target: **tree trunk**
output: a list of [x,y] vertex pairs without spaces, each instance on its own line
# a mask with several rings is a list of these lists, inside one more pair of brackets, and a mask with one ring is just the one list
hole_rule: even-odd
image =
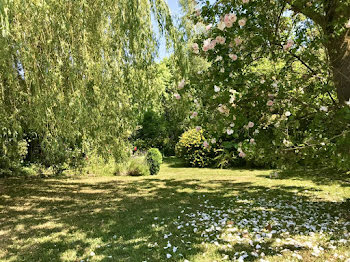
[[346,101],[349,101],[350,97],[350,36],[348,32],[341,40],[337,40],[331,41],[327,48],[333,73],[333,76],[339,102],[342,104]]

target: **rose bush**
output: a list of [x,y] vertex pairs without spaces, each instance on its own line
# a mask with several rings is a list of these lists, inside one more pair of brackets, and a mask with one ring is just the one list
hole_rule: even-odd
[[[213,4],[201,0],[196,11],[191,14],[190,21],[193,26],[192,33],[191,56],[200,56],[210,63],[209,69],[187,76],[187,86],[178,91],[178,100],[191,95],[196,114],[191,116],[195,125],[199,124],[213,137],[218,140],[223,134],[229,136],[240,145],[237,149],[239,157],[261,164],[267,164],[283,168],[301,166],[315,166],[319,167],[321,163],[326,166],[346,170],[350,169],[350,107],[348,91],[339,82],[343,77],[333,70],[344,70],[328,60],[334,56],[333,48],[339,42],[345,43],[341,50],[350,48],[346,40],[350,31],[346,24],[350,15],[350,5],[343,2],[337,4],[337,12],[342,15],[328,22],[320,10],[336,12],[321,1],[310,2],[306,5],[303,1],[239,1],[222,2],[217,1]],[[325,24],[332,28],[336,35],[330,35]]]

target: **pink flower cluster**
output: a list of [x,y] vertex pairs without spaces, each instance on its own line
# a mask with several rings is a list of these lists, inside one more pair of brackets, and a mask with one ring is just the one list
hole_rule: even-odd
[[247,156],[246,155],[242,150],[239,154],[239,157],[243,158]]
[[247,128],[253,128],[254,127],[254,123],[250,121],[247,126],[249,127]]
[[[203,45],[202,49],[205,53],[206,52],[215,48],[216,44],[224,44],[226,40],[226,38],[221,36],[218,36],[214,39],[209,38],[203,41]],[[198,45],[193,44],[193,46],[192,47],[194,52],[196,53],[200,52],[198,50]]]
[[272,94],[268,94],[269,99],[270,98],[267,103],[267,107],[268,106],[270,107],[274,105],[274,96],[276,95]]
[[[228,13],[223,17],[219,23],[218,22],[217,28],[222,31],[227,27],[227,28],[231,28],[236,21],[237,21],[237,17],[236,14],[232,13]],[[215,48],[216,44],[225,44],[226,40],[226,38],[222,36],[217,36],[215,39],[209,38],[203,41],[202,51],[206,52]],[[197,43],[193,43],[195,44],[192,44],[192,49],[194,53],[198,54],[199,52],[199,47]],[[246,18],[243,18],[238,21],[238,23],[241,27],[245,26],[246,22]],[[240,45],[243,41],[238,37],[237,36],[234,40],[236,46]],[[208,31],[212,28],[212,24],[210,24],[206,26],[206,30]],[[233,43],[230,43],[229,47],[233,47]],[[248,0],[247,0],[242,3],[247,3],[250,1]],[[231,59],[235,60],[237,59],[235,55],[235,59],[231,58]]]
[[239,157],[243,158],[247,156],[246,155],[241,148],[238,148],[239,156]]
[[294,41],[292,40],[288,40],[286,44],[284,45],[283,46],[284,51],[285,50],[289,50],[294,44]]
[[174,97],[178,100],[182,98],[181,97],[180,94],[176,93],[175,95],[174,93]]
[[204,148],[208,148],[209,147],[209,143],[206,141],[204,141],[203,144]]
[[207,38],[209,39],[204,40],[202,49],[205,53],[206,52],[209,50],[210,50],[214,49],[217,43],[217,40],[212,40],[211,38]]
[[197,43],[193,43],[192,46],[193,52],[196,54],[200,53],[199,52],[199,47]]
[[178,89],[183,89],[185,85],[185,79],[183,79],[179,82],[178,87]]
[[228,114],[229,113],[229,109],[224,105],[220,104],[218,107],[218,111],[223,114]]
[[242,20],[241,18],[238,22],[238,24],[242,27],[246,25],[246,21],[247,21],[244,17]]
[[242,45],[242,40],[238,37],[237,36],[234,40],[236,45],[239,46],[241,43]]
[[235,54],[229,54],[229,57],[234,61],[236,61],[238,58],[239,57]]
[[216,40],[216,42],[220,44],[224,44],[226,40],[227,39],[221,36],[217,36],[215,40]]
[[232,27],[233,23],[235,23],[237,21],[237,17],[236,14],[232,13],[227,14],[225,15],[223,20],[225,27],[230,28]]
[[198,113],[197,112],[193,112],[190,117],[192,119],[198,116]]

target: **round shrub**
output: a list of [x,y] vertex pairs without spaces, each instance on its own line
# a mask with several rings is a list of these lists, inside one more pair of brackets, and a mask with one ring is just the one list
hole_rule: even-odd
[[196,129],[190,129],[182,134],[179,141],[176,145],[175,152],[176,150],[176,156],[182,159],[189,165],[195,167],[201,167],[210,166],[212,163],[212,158],[210,149],[203,146],[205,139],[204,135],[202,130],[197,131]]
[[150,148],[152,149],[149,149],[146,156],[146,160],[149,166],[150,174],[153,175],[157,174],[158,173],[160,169],[160,165],[162,164],[162,155],[159,150],[155,148]]

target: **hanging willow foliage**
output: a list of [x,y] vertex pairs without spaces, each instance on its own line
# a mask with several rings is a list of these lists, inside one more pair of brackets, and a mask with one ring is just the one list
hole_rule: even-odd
[[124,155],[126,142],[134,126],[137,115],[146,107],[151,105],[158,91],[154,82],[156,70],[154,62],[157,48],[152,17],[157,21],[161,32],[165,33],[169,40],[173,31],[168,7],[163,0],[35,0],[31,1],[11,0],[0,0],[1,25],[0,46],[0,150],[4,155],[8,151],[9,145],[27,136],[40,137],[41,151],[51,164],[60,163],[65,154],[78,146],[82,150],[87,147],[96,149],[102,155],[113,154],[118,161]]

